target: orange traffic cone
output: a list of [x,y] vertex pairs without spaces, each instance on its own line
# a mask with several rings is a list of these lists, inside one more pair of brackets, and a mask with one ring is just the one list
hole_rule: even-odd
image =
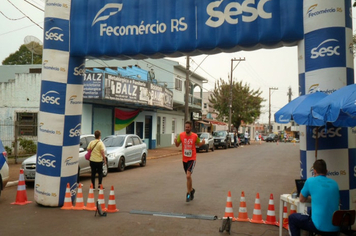
[[296,208],[296,206],[292,204],[291,203],[290,210],[289,214],[291,214],[289,215],[296,213],[297,213]]
[[116,208],[116,204],[114,191],[114,187],[112,185],[110,192],[108,204],[108,207],[107,212],[116,212],[120,211]]
[[100,185],[100,189],[98,198],[98,202],[103,212],[106,211],[107,211],[107,209],[105,205],[105,201],[103,187],[104,186]]
[[249,221],[252,223],[258,223],[262,224],[265,222],[262,219],[261,208],[259,196],[259,193],[257,193],[256,196],[254,208],[253,212],[253,216],[251,220]]
[[246,203],[245,198],[244,191],[242,191],[240,201],[239,213],[237,218],[233,220],[244,222],[248,222],[249,220],[247,212]]
[[223,219],[227,219],[229,217],[233,219],[234,219],[234,215],[232,205],[231,196],[231,192],[229,191],[228,193],[226,206],[225,210],[225,214],[223,218]]
[[74,207],[73,206],[73,210],[81,210],[85,209],[83,198],[82,188],[82,184],[80,182],[79,184],[78,191],[76,199],[76,203]]
[[[288,215],[287,208],[287,204],[288,203],[284,202],[283,213],[283,218],[282,223],[284,228],[288,230]],[[278,221],[277,226],[280,226],[280,222],[279,223]]]
[[16,201],[10,204],[23,205],[27,204],[32,202],[31,201],[27,201],[27,197],[26,188],[24,177],[24,170],[22,169],[20,169],[20,172],[18,184],[16,197]]
[[61,208],[61,209],[66,210],[71,210],[73,208],[72,203],[70,189],[70,185],[68,182],[67,185],[65,195],[64,204]]
[[90,187],[88,196],[87,200],[87,204],[85,208],[85,210],[93,211],[97,211],[95,210],[97,209],[95,204],[94,195],[93,184],[91,184]]
[[277,225],[275,213],[274,202],[273,198],[273,194],[270,194],[270,198],[267,212],[267,217],[265,223],[265,224],[276,225]]

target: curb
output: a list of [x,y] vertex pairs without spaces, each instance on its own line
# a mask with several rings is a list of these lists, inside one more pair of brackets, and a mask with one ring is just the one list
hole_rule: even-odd
[[[147,157],[148,160],[154,159],[158,159],[162,158],[167,157],[178,155],[181,153],[177,151],[177,153],[172,153],[164,155],[153,157]],[[10,181],[12,182],[8,182],[5,187],[5,188],[8,187],[16,186],[18,185],[18,181]]]
[[12,182],[8,182],[5,187],[9,187],[16,186],[18,185],[18,181],[10,181]]

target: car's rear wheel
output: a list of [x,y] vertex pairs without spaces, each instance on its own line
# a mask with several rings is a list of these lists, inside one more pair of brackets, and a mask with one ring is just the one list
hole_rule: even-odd
[[108,168],[107,163],[108,163],[106,159],[106,165],[104,161],[103,166],[103,177],[106,177],[108,174]]
[[118,171],[120,172],[124,171],[125,167],[125,162],[124,157],[120,157],[118,165]]
[[140,166],[142,167],[146,166],[146,156],[145,152],[142,156]]

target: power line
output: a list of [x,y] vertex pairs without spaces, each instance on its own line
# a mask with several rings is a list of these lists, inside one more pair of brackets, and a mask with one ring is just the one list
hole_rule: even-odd
[[33,23],[43,30],[43,28],[35,22],[28,16],[24,13],[17,7],[9,0],[7,0],[12,6],[13,4],[13,8],[14,7],[19,11],[28,19]]
[[25,16],[21,17],[16,19],[10,18],[4,14],[4,13],[0,11],[0,12],[3,16],[9,20],[13,21],[20,20],[25,18]]

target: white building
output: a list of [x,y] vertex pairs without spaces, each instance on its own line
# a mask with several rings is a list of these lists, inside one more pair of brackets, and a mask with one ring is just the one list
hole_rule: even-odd
[[[106,61],[98,60],[88,60],[85,67],[98,74],[101,71],[117,70],[119,66],[134,74],[131,76],[141,79],[139,73],[135,74],[137,67],[149,72],[147,79],[150,84],[154,79],[162,90],[169,89],[172,93],[173,102],[171,108],[156,106],[153,104],[141,104],[134,100],[126,100],[114,99],[105,97],[97,98],[84,98],[83,102],[83,106],[81,130],[82,134],[92,133],[98,129],[102,131],[102,137],[113,134],[117,134],[134,133],[140,136],[148,145],[151,150],[158,146],[163,147],[172,145],[174,137],[177,133],[184,131],[185,107],[185,77],[186,69],[177,62],[164,59],[155,60],[151,59],[145,60],[130,60],[124,61],[110,60]],[[37,135],[37,115],[39,108],[40,101],[41,69],[42,65],[25,65],[23,66],[0,66],[0,124],[7,123],[13,124],[17,121],[21,124],[26,124],[26,126],[21,126],[17,132],[19,136],[23,135],[29,138],[35,139]],[[197,74],[190,72],[189,116],[192,120],[195,114],[201,114],[201,110],[202,92],[200,95],[193,95],[194,88],[198,88],[202,91],[203,84],[206,80]],[[139,113],[129,125],[119,130],[115,130],[115,113],[116,109],[125,112],[131,112],[139,109]],[[0,138],[3,140],[4,144],[9,146],[14,139],[15,128],[10,126],[0,125]],[[85,94],[85,84],[89,81],[84,81],[84,96]],[[103,93],[108,93],[106,86]],[[127,75],[126,79],[130,79],[131,75]]]

